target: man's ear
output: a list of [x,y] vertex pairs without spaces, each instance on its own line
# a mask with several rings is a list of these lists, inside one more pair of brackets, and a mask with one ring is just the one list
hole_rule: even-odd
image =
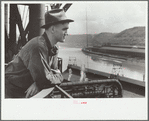
[[55,26],[53,24],[51,27],[51,31],[53,34],[55,30]]

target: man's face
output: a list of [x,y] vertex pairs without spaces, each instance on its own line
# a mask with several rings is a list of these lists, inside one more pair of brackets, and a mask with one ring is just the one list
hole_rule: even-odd
[[65,42],[65,38],[67,35],[67,31],[69,28],[69,23],[65,23],[61,24],[62,23],[55,25],[54,36],[56,41],[59,42]]

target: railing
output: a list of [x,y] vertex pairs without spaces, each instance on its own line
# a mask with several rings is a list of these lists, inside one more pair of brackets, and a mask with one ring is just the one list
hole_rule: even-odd
[[102,80],[94,80],[86,82],[67,82],[61,83],[60,87],[56,86],[57,87],[53,90],[52,97],[55,98],[73,98],[71,97],[76,98],[119,98],[123,97],[123,91],[122,86],[118,80],[114,79],[106,79]]

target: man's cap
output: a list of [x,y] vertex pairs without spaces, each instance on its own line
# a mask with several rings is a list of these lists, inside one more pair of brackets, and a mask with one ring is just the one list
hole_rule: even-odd
[[45,13],[45,25],[41,26],[41,28],[45,28],[51,25],[57,24],[63,22],[74,22],[74,20],[70,19],[67,18],[63,9],[54,9]]

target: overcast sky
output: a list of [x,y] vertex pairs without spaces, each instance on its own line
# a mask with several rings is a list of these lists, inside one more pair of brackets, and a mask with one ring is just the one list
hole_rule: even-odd
[[66,14],[68,18],[70,18],[74,19],[75,22],[70,24],[69,34],[86,34],[84,33],[92,34],[104,32],[107,32],[118,33],[126,29],[131,28],[137,26],[146,26],[147,20],[147,2],[145,1],[120,1],[96,1],[92,2],[77,2],[73,3],[71,7],[68,10]]
[[[128,29],[137,26],[147,26],[147,17],[148,19],[147,12],[147,1],[96,1],[92,2],[87,1],[81,2],[64,2],[60,1],[62,2],[52,2],[53,3],[62,3],[62,7],[67,3],[72,3],[72,4],[66,13],[67,17],[72,19],[76,22],[70,23],[70,28],[68,32],[70,34],[97,34],[103,32],[107,32],[118,33],[126,29]],[[24,11],[24,7],[22,7],[18,8],[22,11],[21,13],[25,12]],[[50,5],[51,2],[49,2],[39,2],[43,4],[45,3]]]

